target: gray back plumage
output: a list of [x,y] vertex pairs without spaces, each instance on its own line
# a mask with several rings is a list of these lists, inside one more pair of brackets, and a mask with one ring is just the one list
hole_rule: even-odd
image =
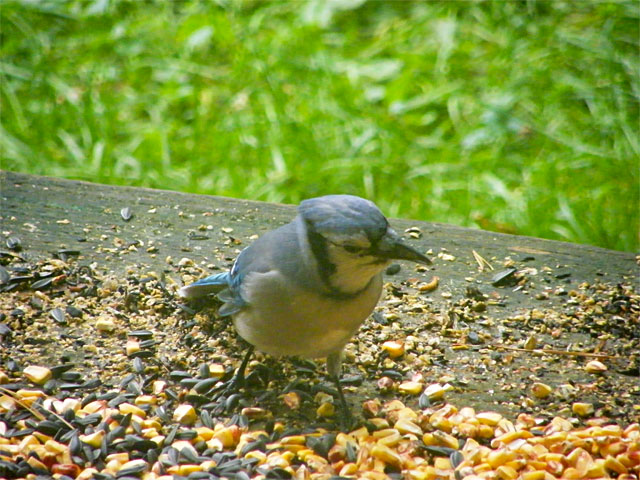
[[342,235],[347,236],[363,234],[371,240],[375,241],[384,235],[388,227],[387,219],[373,202],[362,198],[349,195],[328,195],[321,197],[305,200],[299,205],[298,210],[304,221],[318,233],[329,238],[334,235]]

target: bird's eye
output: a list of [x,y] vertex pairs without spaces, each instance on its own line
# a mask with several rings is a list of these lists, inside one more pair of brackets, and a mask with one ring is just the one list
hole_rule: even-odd
[[357,253],[362,250],[361,249],[360,247],[351,245],[343,245],[343,247],[347,252],[352,253]]

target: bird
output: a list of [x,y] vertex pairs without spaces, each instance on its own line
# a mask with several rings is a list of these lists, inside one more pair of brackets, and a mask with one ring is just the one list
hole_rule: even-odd
[[236,331],[250,346],[232,382],[236,387],[243,382],[245,370],[254,349],[275,357],[294,356],[309,358],[325,358],[328,376],[336,386],[344,415],[351,421],[352,416],[340,384],[343,350],[378,303],[382,290],[382,273],[393,260],[404,260],[425,264],[432,264],[428,257],[403,242],[380,210],[372,201],[352,195],[334,194],[304,200],[299,204],[295,218],[289,223],[266,233],[240,252],[229,271],[211,275],[178,289],[179,296],[187,300],[215,295],[222,303],[217,312],[222,317],[230,317]]

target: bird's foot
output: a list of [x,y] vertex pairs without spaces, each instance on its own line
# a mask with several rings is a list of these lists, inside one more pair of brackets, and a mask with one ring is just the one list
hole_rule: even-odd
[[230,411],[237,407],[243,396],[240,390],[244,388],[246,384],[245,371],[250,358],[254,350],[251,346],[245,355],[240,366],[231,379],[218,385],[210,394],[212,401],[218,402],[218,405],[214,408],[213,413],[219,415],[226,411]]
[[336,387],[337,392],[340,405],[340,408],[338,421],[340,429],[346,432],[353,430],[357,426],[357,422],[356,418],[352,414],[350,406],[347,402],[341,386],[339,377],[336,376],[331,378]]

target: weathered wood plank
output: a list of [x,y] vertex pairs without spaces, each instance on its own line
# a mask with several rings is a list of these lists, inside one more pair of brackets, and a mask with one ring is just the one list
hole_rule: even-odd
[[[581,386],[595,380],[580,367],[588,356],[571,357],[572,366],[561,374],[549,365],[548,357],[564,363],[568,356],[540,356],[508,349],[522,347],[527,336],[536,336],[539,346],[605,353],[613,357],[602,390],[591,395],[601,401],[613,384],[630,390],[637,362],[629,349],[638,345],[638,335],[625,331],[619,339],[613,325],[616,314],[633,328],[640,328],[628,310],[589,315],[567,292],[574,291],[597,299],[606,295],[583,285],[604,284],[609,290],[608,302],[617,283],[627,285],[626,293],[638,290],[638,266],[634,255],[595,247],[410,220],[392,220],[399,233],[416,226],[421,238],[408,238],[408,242],[425,252],[431,248],[435,266],[427,271],[415,271],[406,266],[397,274],[386,278],[398,288],[402,299],[420,303],[413,314],[410,308],[400,309],[405,333],[434,337],[440,355],[432,366],[432,383],[451,371],[459,402],[469,401],[478,408],[501,408],[517,412],[532,378],[540,378],[556,386],[570,381]],[[0,172],[2,233],[20,238],[23,247],[19,255],[27,263],[49,258],[61,249],[79,250],[76,263],[95,263],[98,269],[118,275],[134,267],[141,274],[153,271],[181,284],[184,271],[177,263],[185,256],[208,271],[210,267],[228,268],[238,251],[251,242],[251,238],[290,220],[296,214],[292,206],[140,188],[119,187],[7,172]],[[491,284],[492,276],[504,269],[505,262],[519,270],[520,286],[499,287]],[[469,286],[486,295],[485,310],[473,311]],[[414,287],[430,280],[436,274],[441,280],[435,292],[419,294]],[[382,313],[395,311],[391,287],[381,305]],[[474,251],[495,267],[480,272]],[[373,380],[358,393],[362,398],[376,394]],[[609,323],[599,331],[584,324],[590,318]],[[467,342],[468,332],[481,333],[479,343]],[[134,217],[126,222],[119,213],[129,206]],[[631,415],[632,396],[622,406]],[[511,383],[519,384],[520,390],[507,387]],[[497,345],[506,347],[497,356]],[[463,365],[473,365],[465,373]]]
[[[292,206],[158,190],[114,186],[28,175],[4,171],[0,173],[2,193],[2,229],[22,238],[25,254],[36,258],[49,255],[60,248],[79,249],[93,261],[109,257],[104,249],[117,248],[113,241],[118,238],[128,244],[141,240],[146,247],[151,241],[158,249],[152,257],[142,248],[129,254],[129,260],[154,268],[165,268],[164,257],[170,255],[176,258],[184,251],[191,251],[194,259],[212,260],[213,248],[221,248],[230,237],[241,240],[244,246],[252,234],[259,234],[289,221],[295,214]],[[599,278],[617,281],[627,278],[637,282],[637,268],[633,254],[583,245],[469,229],[448,225],[396,219],[393,223],[399,231],[412,226],[420,227],[422,239],[412,242],[424,249],[445,249],[460,260],[437,268],[444,280],[456,289],[476,263],[472,254],[473,249],[487,259],[509,256],[515,259],[533,257],[551,267],[562,266],[576,282],[593,280]],[[130,206],[135,218],[129,222],[122,221],[119,210]],[[110,267],[117,271],[123,264],[115,263]],[[232,233],[226,234],[221,228],[234,228]],[[204,224],[209,228],[203,231],[197,229]],[[193,236],[200,238],[207,236],[206,240],[194,240]],[[225,250],[230,254],[236,247]]]

